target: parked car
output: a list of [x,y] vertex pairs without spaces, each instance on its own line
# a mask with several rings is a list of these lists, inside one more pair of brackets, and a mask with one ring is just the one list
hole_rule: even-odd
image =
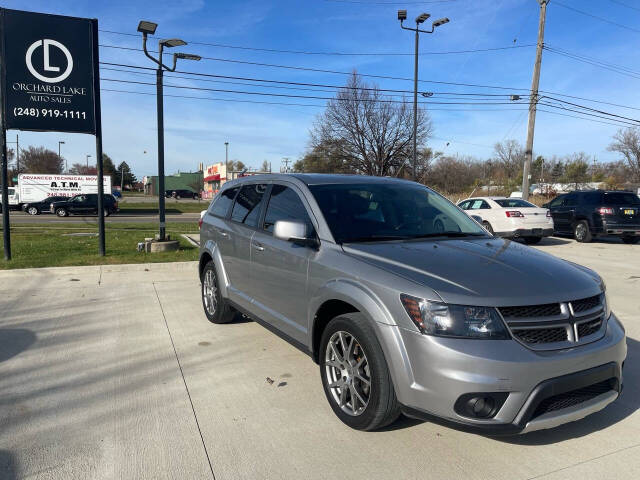
[[113,189],[112,194],[116,199],[118,199],[122,198],[122,193],[118,190],[114,190]]
[[616,236],[621,238],[624,243],[635,244],[640,240],[640,198],[632,192],[618,191],[594,190],[590,191],[576,191],[561,195],[544,205],[549,208],[554,221],[554,230],[556,234],[570,234],[579,242],[590,242],[594,237],[609,236]]
[[[548,428],[582,418],[605,407],[617,398],[622,387],[622,365],[626,356],[625,332],[607,300],[604,282],[594,271],[534,249],[493,236],[445,198],[422,185],[399,179],[344,175],[290,174],[246,177],[226,183],[207,210],[202,222],[199,267],[204,315],[214,324],[230,323],[239,312],[259,322],[309,355],[317,364],[327,401],[340,420],[355,429],[372,430],[392,423],[401,412],[416,418],[438,417],[485,432],[509,434]],[[433,219],[444,215],[455,226],[436,232]]]
[[177,198],[175,199],[188,198],[197,199],[200,198],[199,193],[190,190],[184,189],[178,189],[176,190],[167,190],[165,193],[165,197],[170,198]]
[[553,234],[553,221],[548,209],[539,207],[520,198],[510,197],[474,197],[461,202],[457,205],[468,213],[481,217],[483,226],[490,232],[495,235],[507,238],[521,238],[528,244],[538,243],[542,238]]
[[49,213],[50,211],[51,204],[55,202],[64,201],[69,199],[69,197],[63,196],[52,196],[38,202],[25,203],[22,208],[25,212],[31,215],[38,215],[42,213]]
[[[51,203],[49,212],[54,213],[60,217],[65,217],[71,214],[78,215],[98,215],[98,194],[79,194],[63,201],[55,202]],[[108,216],[119,211],[118,203],[114,197],[109,194],[105,194],[103,200],[104,215]]]

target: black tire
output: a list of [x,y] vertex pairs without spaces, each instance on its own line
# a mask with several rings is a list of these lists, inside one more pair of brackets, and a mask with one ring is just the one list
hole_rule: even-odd
[[538,244],[542,239],[542,237],[537,237],[523,237],[525,243],[529,245]]
[[[367,319],[361,314],[356,312],[342,315],[331,320],[324,330],[320,344],[319,359],[321,378],[326,397],[333,411],[343,423],[354,429],[369,431],[384,427],[395,421],[400,413],[400,405],[397,399],[386,361],[382,349],[374,332]],[[338,368],[326,365],[326,358],[330,340],[334,334],[339,335],[339,331],[351,336],[356,342],[353,347],[354,353],[357,347],[366,359],[370,382],[367,405],[361,412],[356,415],[345,413],[339,404],[339,400],[335,398],[333,392],[340,396],[337,388],[329,388],[329,374],[327,370],[334,368],[337,374]],[[366,384],[360,382],[361,389],[367,389]],[[359,381],[351,377],[351,382]]]
[[69,215],[68,211],[64,208],[57,208],[55,212],[58,217],[66,217]]
[[26,211],[29,215],[35,215],[33,216],[40,214],[40,212],[38,208],[34,206],[31,206],[27,208]]
[[[218,277],[214,263],[211,259],[205,266],[203,270],[201,282],[201,295],[204,312],[210,322],[217,324],[223,324],[228,323],[234,320],[236,312],[221,295],[220,292]],[[213,286],[215,286],[215,291],[211,292],[216,300],[215,307],[212,309],[208,308],[207,303],[209,295],[205,296],[205,284],[207,281],[208,275],[212,275]]]
[[592,235],[590,231],[588,222],[585,220],[579,220],[574,226],[574,237],[577,242],[584,243],[589,243],[592,239]]
[[494,232],[494,231],[490,223],[486,221],[483,221],[482,225],[483,225],[485,229],[489,231],[493,236]]
[[623,235],[622,240],[625,244],[637,244],[640,240],[640,236],[624,236]]

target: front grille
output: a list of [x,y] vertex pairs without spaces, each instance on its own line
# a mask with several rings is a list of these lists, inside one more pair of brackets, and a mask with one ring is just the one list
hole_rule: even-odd
[[[602,332],[604,307],[601,294],[568,302],[536,305],[499,307],[500,312],[514,337],[531,348],[541,350],[552,348],[567,348],[576,343],[580,343],[582,338],[591,336],[589,342],[595,339],[594,333]],[[554,344],[547,347],[546,344]]]
[[595,333],[599,330],[602,325],[602,319],[600,318],[592,322],[588,322],[582,323],[577,326],[578,338],[581,338]]
[[557,328],[546,328],[524,329],[517,329],[513,330],[513,335],[515,336],[523,342],[531,344],[540,344],[558,342],[563,342],[568,340],[567,332],[566,328],[559,327]]
[[499,309],[504,318],[511,317],[517,318],[536,317],[543,317],[559,315],[561,314],[560,304],[558,302],[553,304],[549,304],[529,306],[503,307]]
[[595,308],[601,304],[600,295],[595,296],[579,300],[573,301],[571,303],[574,313],[579,313]]
[[560,394],[547,398],[540,403],[532,416],[532,419],[549,412],[555,411],[577,405],[594,398],[597,396],[607,392],[613,390],[614,379],[607,379],[607,380],[585,387],[568,392]]

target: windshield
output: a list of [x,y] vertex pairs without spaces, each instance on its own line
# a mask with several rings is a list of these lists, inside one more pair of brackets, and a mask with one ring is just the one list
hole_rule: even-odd
[[508,199],[493,199],[497,204],[504,208],[537,208],[536,205],[530,203],[521,199],[516,199],[510,198]]
[[423,186],[415,184],[390,182],[367,184],[337,184],[313,185],[309,187],[322,211],[337,243],[394,240],[401,240],[417,238],[477,235],[485,237],[486,233],[478,224],[445,198]]

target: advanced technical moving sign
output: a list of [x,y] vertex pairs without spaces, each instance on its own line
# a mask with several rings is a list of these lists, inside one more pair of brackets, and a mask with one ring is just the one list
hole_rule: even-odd
[[12,129],[71,132],[96,134],[94,100],[94,74],[97,70],[94,55],[94,28],[98,27],[95,20],[2,9],[2,30],[4,45],[5,71],[5,98],[6,128]]

